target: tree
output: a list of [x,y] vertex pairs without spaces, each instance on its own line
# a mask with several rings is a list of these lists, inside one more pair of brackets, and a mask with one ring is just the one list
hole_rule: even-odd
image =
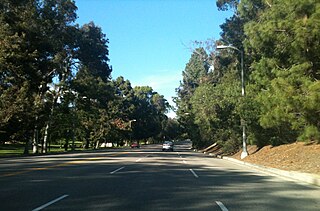
[[[273,144],[280,144],[295,141],[299,135],[301,139],[319,139],[319,103],[318,99],[319,87],[319,71],[320,65],[319,61],[320,55],[318,50],[319,46],[319,4],[315,1],[306,1],[302,0],[293,2],[288,0],[286,1],[273,1],[272,7],[266,8],[256,21],[252,21],[246,24],[245,31],[247,38],[245,47],[258,56],[256,60],[252,65],[253,73],[252,78],[257,85],[254,89],[260,93],[256,97],[256,101],[260,104],[261,108],[260,123],[265,128],[273,128],[283,133],[273,135]],[[289,127],[291,130],[282,130]]]
[[135,97],[134,104],[136,108],[133,115],[136,120],[134,128],[134,137],[139,140],[157,137],[160,133],[162,129],[162,121],[167,118],[165,114],[169,108],[169,104],[162,94],[161,96],[150,87],[146,86],[138,86],[134,88]]
[[76,54],[79,61],[79,68],[76,74],[76,76],[71,85],[76,94],[77,102],[76,106],[78,110],[79,118],[81,122],[83,130],[85,130],[85,148],[88,148],[90,144],[90,140],[95,141],[99,140],[106,135],[109,117],[107,115],[107,107],[108,103],[112,98],[112,90],[110,84],[110,74],[112,70],[108,64],[109,59],[108,56],[108,41],[100,28],[92,22],[81,27],[79,31],[81,33],[78,41],[79,49]]
[[165,137],[166,140],[176,140],[180,138],[183,132],[181,127],[177,119],[167,118],[169,119],[165,119],[162,124],[162,131],[160,135],[161,137]]
[[[75,19],[75,6],[71,0],[54,0],[40,1],[32,0],[16,1],[6,0],[0,4],[1,11],[0,18],[2,30],[0,35],[3,43],[1,46],[1,98],[3,101],[1,111],[4,113],[10,113],[4,124],[10,124],[11,120],[18,118],[21,126],[26,126],[24,131],[29,131],[33,127],[34,131],[33,140],[34,152],[38,152],[38,131],[43,125],[46,114],[44,97],[49,88],[48,86],[52,81],[53,77],[58,74],[59,69],[57,65],[56,57],[67,45],[60,36],[67,34],[66,29]],[[24,119],[19,113],[12,113],[6,104],[13,105],[15,100],[7,98],[9,93],[12,93],[13,90],[20,95],[15,98],[19,101],[24,101],[16,111],[23,113]],[[12,134],[18,135],[21,128],[17,128]],[[21,138],[26,141],[31,137],[21,137],[15,136],[15,138]],[[24,134],[30,134],[30,132],[24,132]],[[24,99],[19,98],[24,96]]]
[[177,114],[179,117],[179,122],[189,136],[192,140],[195,145],[197,145],[199,138],[199,130],[198,126],[194,122],[194,115],[192,109],[191,98],[197,88],[202,83],[206,82],[208,79],[208,74],[209,66],[207,62],[208,56],[203,48],[198,48],[193,52],[189,61],[186,65],[185,69],[182,74],[183,80],[180,85],[176,90],[178,96],[175,100],[178,109]]

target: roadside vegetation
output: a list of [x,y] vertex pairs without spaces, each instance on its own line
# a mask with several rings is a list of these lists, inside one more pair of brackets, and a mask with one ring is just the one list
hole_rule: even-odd
[[[183,72],[183,79],[177,90],[177,96],[175,100],[178,108],[177,113],[179,122],[186,132],[186,136],[191,138],[196,148],[204,148],[216,142],[228,153],[237,152],[242,145],[242,125],[246,125],[247,143],[256,145],[260,148],[267,145],[275,146],[298,141],[319,143],[320,139],[320,9],[320,1],[312,0],[217,0],[216,4],[221,11],[230,10],[234,11],[234,15],[225,21],[221,26],[221,36],[219,40],[195,41],[191,49],[192,55]],[[241,52],[243,52],[244,61],[245,97],[241,96]],[[222,45],[235,47],[217,50],[216,46]]]
[[117,146],[122,146],[130,142],[142,140],[152,142],[156,142],[174,138],[172,134],[168,129],[174,127],[178,128],[178,123],[174,120],[169,119],[166,115],[170,107],[165,97],[148,86],[132,87],[130,81],[122,77],[112,79],[111,74],[113,70],[109,62],[108,39],[100,27],[91,22],[80,26],[75,23],[77,16],[77,8],[73,0],[2,0],[0,4],[0,146],[1,153],[14,154],[36,154],[70,149],[75,150],[78,142],[85,149],[97,149],[104,143],[110,143]]
[[[238,151],[242,143],[242,126],[246,125],[247,143],[256,145],[260,148],[267,145],[280,145],[297,141],[320,143],[320,3],[316,0],[216,0],[219,11],[231,10],[235,13],[221,25],[221,36],[218,40],[196,41],[193,44],[191,57],[182,74],[182,79],[175,98],[177,118],[172,120],[165,115],[171,108],[165,97],[148,86],[132,87],[130,81],[124,77],[112,78],[113,70],[109,60],[109,40],[100,27],[91,22],[80,26],[75,23],[77,17],[75,1],[69,0],[1,0],[0,5],[0,152],[8,154],[36,154],[62,150],[76,150],[77,143],[81,143],[81,149],[97,149],[103,144],[110,143],[114,146],[123,146],[135,141],[153,143],[176,139],[191,139],[195,148],[204,148],[217,142],[225,152],[232,153]],[[241,52],[244,59],[245,96],[242,96],[241,83]],[[221,45],[234,47],[217,50],[216,47]]]

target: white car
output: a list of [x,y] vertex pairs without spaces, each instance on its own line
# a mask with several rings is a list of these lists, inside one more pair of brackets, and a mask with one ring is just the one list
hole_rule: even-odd
[[162,146],[162,151],[173,151],[173,144],[174,146],[173,142],[169,141],[165,141]]

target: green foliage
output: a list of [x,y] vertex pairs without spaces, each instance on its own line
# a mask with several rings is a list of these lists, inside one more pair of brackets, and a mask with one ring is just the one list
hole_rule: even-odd
[[[210,55],[215,55],[215,71],[219,73],[217,78],[211,79],[212,75],[205,73],[206,68],[201,63],[201,59],[197,58],[197,54],[193,53],[183,73],[183,81],[178,90],[177,104],[179,120],[191,137],[196,140],[197,146],[206,146],[214,142],[219,142],[225,150],[231,152],[239,147],[241,140],[241,133],[240,120],[246,125],[248,142],[262,147],[269,144],[276,145],[293,142],[297,140],[313,141],[319,139],[320,123],[320,101],[319,90],[320,68],[319,38],[320,30],[320,2],[313,0],[276,0],[272,1],[258,0],[245,0],[241,1],[225,0],[216,0],[217,5],[220,10],[234,10],[234,15],[221,25],[221,38],[217,43],[227,45],[231,45],[244,52],[244,64],[246,88],[246,97],[240,96],[240,73],[234,70],[239,70],[239,52],[231,49],[220,50],[216,52],[211,52]],[[194,137],[189,131],[195,131],[198,137]]]
[[281,136],[271,136],[271,143],[276,144],[296,141],[299,135],[300,139],[309,137],[304,135],[310,126],[319,130],[319,101],[318,94],[319,64],[319,38],[314,34],[319,32],[319,4],[314,1],[302,1],[274,1],[272,6],[259,15],[258,20],[249,22],[245,27],[245,31],[248,36],[246,43],[247,49],[256,55],[260,55],[255,62],[251,66],[253,70],[251,83],[256,83],[256,102],[261,106],[260,121],[262,127],[277,131],[281,131]]
[[232,9],[236,9],[239,2],[239,0],[217,0],[216,3],[217,6],[219,10],[226,11],[224,10]]
[[[75,5],[70,1],[41,1],[31,0],[19,1],[5,0],[0,3],[0,35],[1,39],[0,56],[0,94],[3,101],[1,105],[0,114],[8,116],[0,127],[11,128],[15,128],[10,132],[5,128],[4,139],[20,139],[26,141],[30,138],[31,130],[41,127],[47,115],[45,95],[49,88],[47,84],[51,83],[54,76],[59,74],[61,64],[57,63],[56,56],[66,49],[69,44],[65,38],[67,31],[71,24],[75,19]],[[10,110],[9,104],[19,106],[18,110]],[[14,91],[16,94],[14,98],[9,97]],[[16,121],[19,121],[19,127],[16,127]]]
[[73,145],[76,140],[82,141],[86,148],[99,146],[99,142],[106,142],[123,143],[125,139],[143,139],[159,137],[167,119],[165,115],[170,106],[164,97],[156,92],[150,87],[138,87],[133,90],[129,80],[125,81],[122,76],[112,82],[111,77],[112,68],[109,64],[109,57],[108,40],[100,27],[91,22],[80,27],[74,24],[77,16],[75,3],[71,0],[2,0],[0,4],[0,127],[0,143],[12,140],[25,141],[25,153],[29,152],[28,147],[32,144],[34,154],[40,152],[37,146],[41,145],[41,152],[46,153],[48,144],[64,141],[66,146]]
[[[138,139],[146,139],[150,137],[156,137],[161,133],[162,129],[162,121],[167,120],[165,113],[169,107],[168,103],[164,97],[156,92],[154,92],[152,88],[147,86],[138,86],[134,88],[134,92],[135,98],[133,103],[136,108],[133,115],[136,120],[134,130],[134,137]],[[158,137],[160,139],[163,137]]]
[[298,140],[307,141],[318,141],[316,142],[320,143],[320,132],[318,128],[316,126],[312,125],[311,126],[307,126],[304,128],[304,132],[299,136]]
[[239,151],[241,144],[241,142],[239,138],[236,134],[233,133],[229,135],[227,140],[225,141],[218,141],[217,143],[222,146],[222,149],[225,154],[230,154],[230,155],[235,153]]
[[239,131],[240,120],[240,116],[236,111],[236,107],[239,106],[240,85],[237,79],[238,76],[236,72],[232,71],[227,72],[217,85],[211,84],[203,84],[198,87],[191,99],[192,106],[195,117],[195,124],[197,124],[200,130],[200,134],[201,140],[205,143],[204,145],[206,146],[220,140],[221,145],[231,139],[232,131]]
[[164,121],[163,122],[163,127],[162,125],[163,130],[161,136],[168,140],[176,140],[180,138],[182,134],[182,129],[179,123],[176,119],[173,119],[169,118],[168,120]]

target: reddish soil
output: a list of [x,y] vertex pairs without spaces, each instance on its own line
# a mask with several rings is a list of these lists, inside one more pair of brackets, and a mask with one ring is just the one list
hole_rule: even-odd
[[[279,169],[291,171],[297,171],[306,173],[319,174],[320,176],[320,144],[316,144],[314,143],[310,144],[306,144],[301,142],[295,142],[297,143],[283,145],[274,147],[270,146],[266,146],[258,150],[256,146],[248,146],[249,157],[248,156],[241,161],[243,161],[256,164]],[[241,152],[239,152],[231,157],[241,160],[240,157]]]

